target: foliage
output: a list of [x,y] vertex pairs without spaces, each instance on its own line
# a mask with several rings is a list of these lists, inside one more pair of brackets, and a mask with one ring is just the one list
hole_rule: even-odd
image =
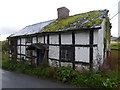
[[67,67],[63,66],[57,69],[58,76],[58,79],[62,81],[63,82],[67,82],[68,80],[68,82],[73,79],[77,76],[77,72],[75,71],[69,66]]
[[53,79],[51,78],[57,79],[58,74],[56,70],[58,69],[54,67],[48,67],[46,68],[45,77],[48,78]]
[[4,52],[9,50],[8,41],[9,40],[5,40],[3,41],[2,42],[2,51]]
[[19,72],[20,72],[24,73],[26,69],[29,69],[30,68],[28,63],[27,63],[24,61],[18,62],[14,60],[10,60],[8,61],[3,61],[2,68],[14,71]]
[[65,67],[65,66],[57,68],[53,67],[49,67],[47,63],[48,62],[44,62],[39,65],[39,67],[35,68],[34,66],[34,68],[30,66],[29,65],[28,63],[24,61],[18,62],[14,60],[10,60],[8,61],[3,61],[3,68],[9,70],[17,72],[19,72],[23,73],[37,77],[40,77],[44,78],[53,79],[59,80],[65,83],[68,83],[75,86],[82,87],[100,88],[116,88],[120,86],[120,76],[118,74],[119,72],[118,71],[108,72],[100,71],[102,72],[90,72],[80,73],[74,70],[70,67]]
[[8,52],[9,48],[8,44],[8,40],[4,40],[3,42],[2,40],[2,60],[9,60],[9,53]]
[[46,61],[42,63],[35,69],[35,75],[38,77],[43,77],[44,79],[45,75],[44,77],[46,70],[46,69],[48,66],[47,62]]

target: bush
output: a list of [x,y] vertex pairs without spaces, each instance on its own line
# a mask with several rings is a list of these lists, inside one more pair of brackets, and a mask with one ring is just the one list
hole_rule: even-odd
[[77,76],[77,72],[74,70],[69,66],[67,67],[63,66],[57,69],[58,77],[57,76],[58,80],[61,80],[63,82],[68,82],[75,78]]
[[108,73],[104,72],[89,72],[83,73],[81,74],[74,70],[70,67],[69,66],[67,67],[64,66],[59,68],[51,67],[48,66],[47,62],[44,62],[40,64],[37,68],[32,68],[34,67],[29,66],[29,64],[25,61],[18,62],[14,60],[10,60],[8,61],[3,61],[2,67],[5,69],[17,72],[19,72],[23,73],[37,77],[40,77],[50,79],[56,79],[61,81],[64,82],[68,83],[75,86],[96,88],[116,88],[120,86],[120,76],[118,75],[118,71]]
[[7,61],[3,61],[2,64],[2,68],[13,71],[15,70],[17,63],[15,60],[11,60]]
[[37,68],[33,69],[33,73],[35,76],[45,78],[46,68],[47,70],[48,65],[47,61],[45,61],[41,63],[40,64]]
[[26,69],[28,69],[29,71],[30,67],[29,64],[25,61],[19,61],[21,62],[17,62],[15,70],[17,72],[25,73]]
[[57,70],[56,72],[57,68],[53,67],[48,67],[46,68],[45,77],[48,78],[53,79],[57,79]]

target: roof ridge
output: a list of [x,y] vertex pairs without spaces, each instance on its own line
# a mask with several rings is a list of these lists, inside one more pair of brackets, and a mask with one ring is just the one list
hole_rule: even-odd
[[102,11],[106,12],[104,11],[109,11],[106,9],[102,9],[104,10],[93,10],[82,13],[76,14],[70,16],[68,17],[80,15],[92,12]]

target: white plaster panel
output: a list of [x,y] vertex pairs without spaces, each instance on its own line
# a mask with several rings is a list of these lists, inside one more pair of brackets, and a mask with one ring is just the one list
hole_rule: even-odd
[[26,49],[25,46],[21,46],[21,54],[25,54]]
[[50,35],[49,38],[50,44],[59,44],[59,35]]
[[10,49],[9,52],[10,53],[12,53]]
[[94,42],[93,40],[94,44],[98,44],[98,30],[94,30]]
[[79,31],[81,32],[76,32],[75,35],[75,44],[85,44],[83,45],[89,44],[89,31]]
[[37,54],[35,50],[33,50],[33,56],[37,56]]
[[72,68],[73,64],[69,62],[68,62],[61,62],[61,66],[71,66]]
[[26,45],[31,45],[31,43],[26,43]]
[[103,28],[99,29],[98,33],[99,37],[98,35],[98,42],[99,40],[98,45],[98,58],[102,66],[104,58],[104,35],[106,27],[105,29],[106,25],[105,27],[105,19],[104,19],[101,25],[102,27]]
[[38,37],[38,42],[40,43],[44,43],[44,37],[42,36],[40,37]]
[[89,70],[89,66],[87,66],[80,64],[75,64],[75,70],[79,71],[80,72],[88,71]]
[[20,43],[20,39],[18,39],[17,42],[18,46]]
[[72,34],[70,33],[66,34],[61,34],[61,44],[72,44]]
[[90,63],[89,62],[89,48],[87,47],[75,47],[75,61],[86,62]]
[[47,36],[45,36],[45,44],[47,44]]
[[[11,41],[9,41],[9,46],[11,43]],[[18,43],[18,38],[17,40],[17,45]]]
[[20,59],[20,55],[16,55],[18,56],[16,57]]
[[59,61],[49,59],[49,66],[59,67]]
[[49,58],[59,59],[59,46],[49,46]]
[[17,51],[20,55],[20,46],[17,46]]
[[33,43],[37,43],[37,38],[35,37],[33,37]]
[[10,55],[10,59],[12,57],[11,53]]
[[25,45],[26,41],[25,42],[26,39],[25,38],[21,38],[21,44],[24,45]]
[[98,56],[98,49],[99,48],[95,47],[93,49],[93,59],[96,60]]

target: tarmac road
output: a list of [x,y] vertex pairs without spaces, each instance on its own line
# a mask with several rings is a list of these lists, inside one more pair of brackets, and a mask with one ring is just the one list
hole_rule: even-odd
[[0,71],[2,71],[2,88],[71,88],[73,87],[63,84],[64,83],[55,82],[48,80],[40,79],[29,76],[22,74],[17,73],[4,70],[1,70],[0,68]]

